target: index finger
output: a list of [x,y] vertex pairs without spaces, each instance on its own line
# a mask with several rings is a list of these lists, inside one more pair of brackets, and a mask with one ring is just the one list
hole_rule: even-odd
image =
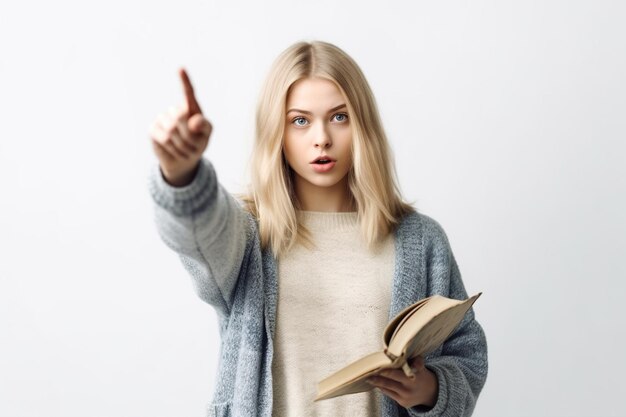
[[188,115],[191,116],[197,113],[202,114],[201,109],[195,97],[193,88],[190,80],[184,68],[180,68],[179,72],[183,85],[186,101],[187,103]]

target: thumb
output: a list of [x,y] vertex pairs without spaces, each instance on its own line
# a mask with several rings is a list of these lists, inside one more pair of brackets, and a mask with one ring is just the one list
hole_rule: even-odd
[[202,114],[195,114],[188,119],[188,127],[190,131],[195,134],[201,134],[208,137],[211,133],[212,127],[209,121],[205,118],[204,118]]

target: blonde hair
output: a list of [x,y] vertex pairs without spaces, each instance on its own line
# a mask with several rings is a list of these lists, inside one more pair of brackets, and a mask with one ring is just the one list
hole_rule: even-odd
[[293,174],[283,154],[283,137],[285,126],[287,96],[292,85],[303,78],[314,77],[326,79],[334,83],[345,97],[352,130],[352,147],[353,163],[348,175],[348,183],[363,237],[370,249],[395,229],[404,215],[416,211],[411,205],[402,201],[396,177],[392,154],[382,126],[373,94],[362,72],[354,60],[338,47],[321,41],[295,43],[281,53],[275,61],[263,86],[256,108],[256,132],[250,163],[252,174],[247,195],[240,195],[245,207],[258,221],[262,249],[270,247],[276,257],[288,250],[299,240],[310,247],[310,233],[298,221],[296,211],[299,207],[294,188]]

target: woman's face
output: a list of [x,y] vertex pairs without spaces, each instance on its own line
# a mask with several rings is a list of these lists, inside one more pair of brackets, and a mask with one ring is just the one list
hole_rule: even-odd
[[[292,85],[287,98],[285,131],[283,152],[288,163],[295,173],[295,182],[296,190],[335,187],[346,187],[347,175],[352,165],[351,147],[352,143],[352,132],[345,99],[339,89],[333,82],[320,78],[306,78],[298,81]],[[326,164],[313,163],[319,156],[326,156],[334,161]]]

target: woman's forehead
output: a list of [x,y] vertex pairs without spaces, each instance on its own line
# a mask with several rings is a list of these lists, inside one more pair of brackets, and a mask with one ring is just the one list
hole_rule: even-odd
[[310,111],[321,110],[326,110],[335,107],[340,104],[344,103],[344,96],[334,82],[323,78],[315,77],[310,77],[296,81],[290,88],[287,99],[287,109],[297,108],[297,109]]

